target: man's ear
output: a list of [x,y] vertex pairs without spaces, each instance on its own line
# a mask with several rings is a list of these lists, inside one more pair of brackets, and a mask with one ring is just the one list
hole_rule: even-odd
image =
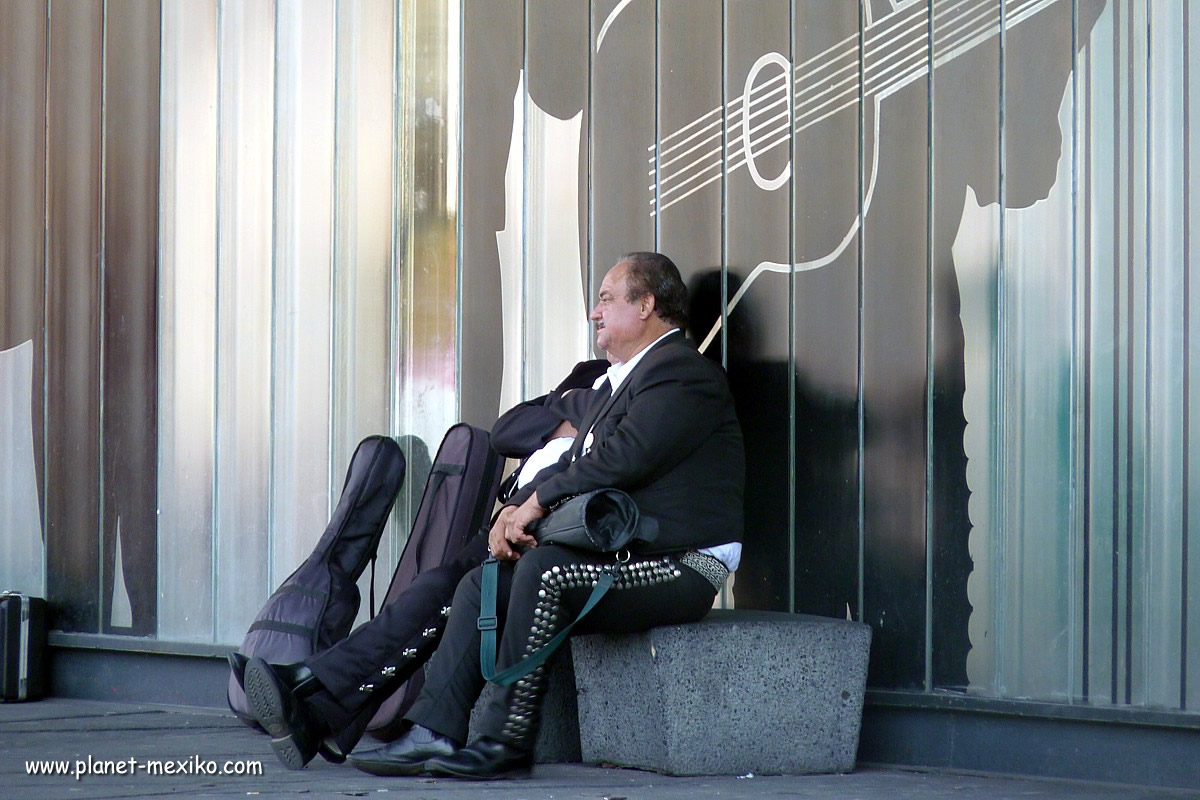
[[645,293],[640,300],[639,311],[639,318],[645,320],[654,315],[656,306],[656,298],[651,293]]

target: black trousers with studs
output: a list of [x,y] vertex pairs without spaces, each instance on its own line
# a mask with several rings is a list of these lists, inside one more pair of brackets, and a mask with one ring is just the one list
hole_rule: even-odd
[[[548,544],[527,551],[517,562],[501,562],[497,595],[498,641],[496,665],[498,671],[517,663],[571,621],[587,600],[598,569],[617,569],[613,587],[582,622],[573,629],[572,634],[639,632],[658,625],[688,623],[702,618],[712,607],[716,592],[713,584],[696,570],[681,564],[676,556],[634,557],[626,564],[616,564],[613,555],[592,553]],[[457,587],[445,633],[431,661],[423,690],[405,718],[464,743],[471,711],[485,684],[480,668],[478,623],[482,566],[467,573]],[[541,703],[547,682],[544,665],[512,685],[494,693],[478,724],[479,734],[531,751],[538,728]]]
[[325,722],[341,750],[348,753],[359,740],[382,704],[427,662],[437,647],[447,623],[451,601],[460,579],[487,556],[487,533],[485,529],[470,540],[456,558],[438,567],[420,573],[404,591],[367,622],[357,627],[345,640],[307,659],[306,663],[322,685],[322,690],[304,700],[321,720]]

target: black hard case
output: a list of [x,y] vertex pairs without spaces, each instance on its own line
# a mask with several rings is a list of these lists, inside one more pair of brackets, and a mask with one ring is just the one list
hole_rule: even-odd
[[34,700],[44,697],[46,685],[46,670],[45,657],[47,622],[46,603],[44,599],[16,593],[2,593],[0,599],[0,700],[7,702]]

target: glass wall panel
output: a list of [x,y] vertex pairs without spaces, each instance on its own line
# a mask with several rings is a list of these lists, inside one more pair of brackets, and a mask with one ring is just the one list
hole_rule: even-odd
[[934,684],[941,687],[994,686],[997,630],[1001,618],[995,571],[1002,563],[998,522],[992,490],[998,477],[1000,256],[1001,92],[1001,2],[990,0],[965,6],[950,2],[935,3],[933,133],[933,354],[931,486],[933,649],[931,671]]
[[[997,684],[1004,693],[1045,698],[1067,696],[1072,653],[1073,571],[1071,512],[1072,443],[1071,439],[1072,267],[1070,158],[1061,158],[1060,142],[1070,142],[1072,110],[1070,47],[1047,47],[1048,43],[1071,41],[1071,6],[1064,4],[1008,26],[1004,51],[1004,157],[1002,263],[998,290],[1001,318],[998,336],[1001,402],[998,477],[998,557],[1003,567],[998,589],[1006,604],[996,640],[1003,654],[998,667]],[[1057,127],[1059,136],[1046,135]]]
[[[723,159],[723,16],[721,3],[716,0],[661,0],[658,5],[659,24],[658,49],[658,139],[646,142],[644,146],[654,145],[652,167],[658,196],[656,220],[656,249],[673,258],[686,284],[722,262]],[[785,104],[776,104],[761,117],[751,119],[753,124],[769,124],[767,120],[778,117]],[[778,151],[765,157],[764,171],[771,169],[780,158]],[[597,281],[604,276],[598,265]]]
[[223,3],[218,10],[218,39],[219,73],[217,311],[217,447],[215,541],[216,641],[231,643],[239,642],[269,590],[268,510],[270,455],[271,306],[274,67],[274,3]]
[[[791,480],[789,444],[791,297],[793,163],[813,164],[813,156],[805,151],[802,162],[793,162],[791,131],[805,80],[794,68],[790,2],[737,3],[727,6],[723,32],[724,102],[696,114],[697,124],[678,135],[665,134],[659,162],[673,162],[664,168],[664,187],[676,184],[679,175],[704,174],[720,178],[696,193],[707,201],[702,208],[724,213],[723,257],[691,265],[692,336],[708,357],[726,364],[743,433],[749,480],[746,487],[745,546],[728,605],[789,611],[791,525],[788,502]],[[658,215],[667,230],[667,220],[686,222],[691,197]],[[805,61],[815,48],[797,47]]]
[[1200,401],[1200,370],[1193,366],[1200,363],[1200,281],[1192,277],[1191,266],[1200,263],[1200,238],[1192,234],[1200,229],[1200,181],[1191,182],[1191,172],[1200,162],[1200,125],[1191,129],[1195,111],[1200,107],[1200,50],[1192,43],[1200,41],[1200,15],[1185,4],[1181,28],[1184,32],[1182,61],[1187,77],[1184,101],[1184,136],[1182,157],[1184,180],[1182,199],[1183,237],[1182,260],[1184,309],[1183,350],[1183,391],[1186,399],[1181,434],[1186,447],[1182,467],[1182,507],[1183,528],[1179,568],[1181,573],[1181,706],[1193,711],[1200,710],[1200,592],[1190,588],[1200,575],[1200,536],[1192,536],[1197,512],[1200,508],[1200,415],[1196,412]]
[[45,384],[46,388],[45,436],[46,464],[44,477],[48,599],[60,609],[55,619],[64,631],[99,631],[100,593],[100,363],[102,276],[102,156],[103,2],[52,2],[47,59],[47,215]]
[[[363,3],[345,3],[337,5],[335,144],[334,275],[333,279],[332,426],[331,502],[336,503],[353,450],[364,436],[390,431],[390,364],[392,349],[392,233],[394,36],[395,20],[391,0],[373,0]],[[377,596],[383,597],[402,541],[409,530],[427,473],[429,455],[407,438],[401,441],[407,460],[406,478],[397,501],[396,521],[380,544],[376,577]],[[370,598],[369,574],[360,586],[362,596]],[[360,619],[370,614],[367,602],[360,608]]]
[[1115,98],[1114,33],[1116,17],[1110,3],[1095,25],[1086,58],[1081,60],[1081,121],[1079,126],[1081,171],[1086,191],[1081,192],[1080,225],[1084,232],[1083,261],[1087,269],[1083,283],[1085,383],[1089,388],[1084,406],[1085,432],[1081,447],[1086,480],[1082,502],[1087,519],[1085,547],[1086,584],[1082,695],[1093,702],[1117,702],[1118,616],[1118,560],[1123,549],[1117,542],[1119,498],[1115,488],[1120,478],[1120,414],[1118,402],[1119,339],[1120,310],[1116,255],[1119,249],[1114,239],[1121,226],[1118,212],[1121,172],[1117,169],[1118,147],[1113,135],[1121,120]]
[[591,306],[604,274],[625,251],[656,250],[658,199],[666,168],[647,148],[658,143],[657,94],[659,64],[657,57],[658,17],[655,3],[593,2],[591,28],[590,116],[591,120],[591,247],[592,284],[586,295]]
[[864,494],[864,620],[876,629],[871,655],[872,678],[881,685],[917,688],[925,683],[926,579],[926,418],[929,279],[928,199],[929,195],[929,8],[920,2],[863,21],[863,102],[879,100],[879,171],[870,208],[863,221],[863,270],[861,302],[861,388],[863,408],[862,490]]
[[520,312],[520,257],[514,264],[513,252],[523,252],[521,147],[523,122],[514,112],[523,107],[517,88],[523,84],[525,26],[522,0],[495,0],[485,3],[461,2],[463,18],[462,34],[461,207],[461,265],[460,307],[462,340],[471,344],[461,350],[462,420],[475,425],[490,426],[505,406],[501,394],[519,399],[521,339]]
[[1185,428],[1185,354],[1184,203],[1185,176],[1179,165],[1185,163],[1184,88],[1184,20],[1181,5],[1169,2],[1151,2],[1147,21],[1151,30],[1148,75],[1148,218],[1146,320],[1148,325],[1146,450],[1146,555],[1143,579],[1146,588],[1144,652],[1146,705],[1180,707],[1183,660],[1183,574],[1180,569],[1184,531],[1184,463],[1186,443],[1178,433]]
[[101,630],[145,635],[155,632],[156,579],[157,345],[157,245],[160,26],[159,8],[133,0],[110,0],[106,5],[104,107],[104,187],[103,416],[103,501]]
[[[501,397],[502,409],[551,390],[566,376],[577,361],[588,358],[591,350],[585,255],[588,198],[586,164],[588,151],[585,112],[588,83],[588,61],[577,56],[588,51],[587,7],[583,4],[554,4],[526,2],[526,79],[522,113],[514,106],[514,119],[523,118],[524,137],[513,135],[513,156],[518,142],[524,149],[523,167],[510,154],[509,170],[523,175],[523,219],[526,233],[523,283],[524,353],[516,370],[524,373],[521,397]],[[503,277],[510,274],[502,252]]]
[[268,585],[275,588],[307,557],[327,524],[331,508],[329,487],[334,474],[330,464],[331,265],[333,260],[334,132],[334,6],[332,0],[306,0],[278,5],[276,18],[274,243],[272,331],[270,561]]
[[[792,141],[794,316],[794,505],[794,572],[787,586],[770,586],[779,605],[792,590],[795,611],[861,619],[859,580],[859,326],[861,221],[869,206],[870,188],[878,172],[877,98],[863,98],[860,70],[860,9],[849,3],[831,7],[817,0],[795,3],[793,28],[794,130]],[[780,438],[762,422],[743,416],[744,431],[755,427],[760,454],[772,446],[781,453]],[[753,554],[747,546],[744,565],[786,557],[783,551]],[[731,337],[737,323],[731,314]]]
[[43,442],[44,368],[46,139],[43,126],[27,124],[29,119],[44,119],[46,110],[46,82],[47,10],[45,0],[5,4],[5,24],[0,27],[0,70],[5,76],[0,89],[0,179],[0,230],[4,231],[0,253],[0,465],[4,465],[0,485],[0,584],[44,597],[44,550],[40,487]]
[[213,633],[213,522],[215,459],[215,369],[217,261],[217,1],[172,0],[162,5],[162,73],[163,99],[161,115],[158,346],[159,357],[158,400],[158,575],[158,638],[177,641],[211,640]]
[[433,452],[449,426],[458,420],[456,384],[458,365],[458,178],[460,33],[458,5],[430,0],[404,0],[399,21],[401,74],[397,219],[398,321],[398,429],[401,434],[417,436]]

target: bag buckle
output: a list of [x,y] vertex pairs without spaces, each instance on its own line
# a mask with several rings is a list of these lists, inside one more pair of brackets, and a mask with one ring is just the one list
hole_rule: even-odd
[[494,615],[490,616],[480,616],[477,620],[477,629],[480,631],[487,631],[496,630],[498,626],[498,620],[497,616]]

